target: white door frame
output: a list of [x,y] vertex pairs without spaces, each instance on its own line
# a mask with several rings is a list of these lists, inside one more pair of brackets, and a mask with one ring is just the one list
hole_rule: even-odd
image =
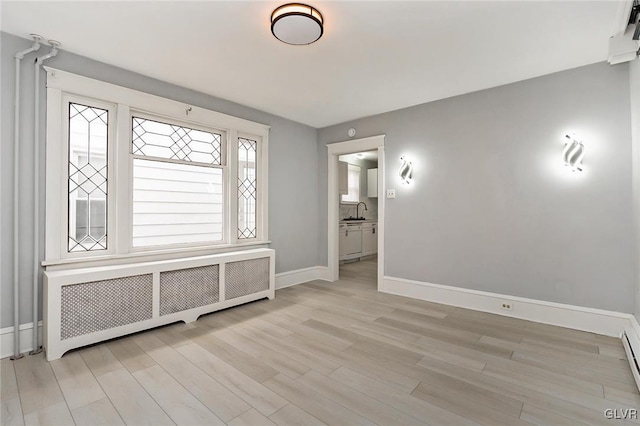
[[339,205],[338,182],[338,159],[340,155],[377,149],[378,153],[378,260],[377,286],[380,290],[384,274],[384,222],[385,202],[384,193],[385,184],[384,135],[370,137],[329,144],[327,144],[328,153],[328,265],[330,282],[339,280]]

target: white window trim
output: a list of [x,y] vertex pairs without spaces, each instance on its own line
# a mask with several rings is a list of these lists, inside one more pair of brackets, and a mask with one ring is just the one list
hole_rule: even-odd
[[[178,257],[185,254],[198,253],[215,253],[219,251],[228,251],[230,247],[245,247],[268,244],[268,149],[270,126],[213,111],[49,67],[44,67],[47,73],[47,131],[46,170],[46,223],[45,266],[89,262],[93,264],[102,260],[110,263],[133,255],[137,257],[144,256],[146,260],[154,260],[169,253]],[[229,233],[226,244],[207,245],[172,248],[166,247],[144,253],[131,251],[131,230],[130,203],[115,202],[109,214],[107,231],[108,241],[107,250],[96,253],[68,253],[67,220],[65,213],[68,207],[60,208],[60,203],[67,203],[66,151],[65,124],[62,119],[66,100],[74,96],[95,99],[95,106],[113,105],[109,117],[110,123],[120,123],[124,121],[129,124],[114,126],[114,139],[109,155],[108,198],[114,197],[124,190],[127,197],[131,197],[131,158],[127,144],[121,143],[123,139],[130,142],[130,122],[131,110],[207,128],[212,127],[226,131],[228,140],[226,161],[237,161],[237,154],[233,149],[239,135],[254,138],[259,137],[258,165],[257,238],[248,240],[237,240],[237,213],[232,208],[237,202],[237,181],[229,176],[227,184],[228,195]],[[117,228],[121,233],[115,241],[113,232]]]

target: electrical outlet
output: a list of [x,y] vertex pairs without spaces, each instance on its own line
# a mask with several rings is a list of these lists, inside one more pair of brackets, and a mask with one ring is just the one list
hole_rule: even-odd
[[500,308],[504,310],[512,310],[512,306],[513,307],[511,302],[503,302],[505,301],[501,302]]
[[387,189],[386,194],[386,198],[389,199],[395,199],[396,195],[396,193],[395,189]]

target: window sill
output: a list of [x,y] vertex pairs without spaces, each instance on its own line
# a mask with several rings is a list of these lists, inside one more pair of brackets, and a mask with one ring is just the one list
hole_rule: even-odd
[[223,253],[269,245],[271,241],[268,240],[264,241],[254,241],[246,243],[217,245],[213,246],[205,246],[186,248],[157,250],[152,252],[136,252],[132,253],[89,257],[68,259],[50,260],[45,260],[40,264],[48,270],[61,270],[82,267],[90,267],[119,265],[138,262],[169,260],[185,257],[200,256]]

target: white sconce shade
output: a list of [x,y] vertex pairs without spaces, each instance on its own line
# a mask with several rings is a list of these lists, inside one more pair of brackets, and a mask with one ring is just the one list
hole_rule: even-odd
[[583,143],[576,138],[575,134],[571,136],[569,135],[565,135],[566,139],[565,144],[563,151],[563,159],[566,166],[570,167],[572,171],[582,171],[582,162],[584,158],[585,153],[585,149]]
[[307,45],[315,42],[323,35],[323,16],[318,10],[310,6],[299,3],[290,3],[281,6],[274,10],[271,16],[271,30],[274,36],[279,40],[285,43],[295,45]]
[[411,162],[407,160],[405,156],[401,156],[400,159],[402,162],[399,172],[399,174],[403,184],[410,184],[413,178],[412,175],[413,171],[413,167]]

